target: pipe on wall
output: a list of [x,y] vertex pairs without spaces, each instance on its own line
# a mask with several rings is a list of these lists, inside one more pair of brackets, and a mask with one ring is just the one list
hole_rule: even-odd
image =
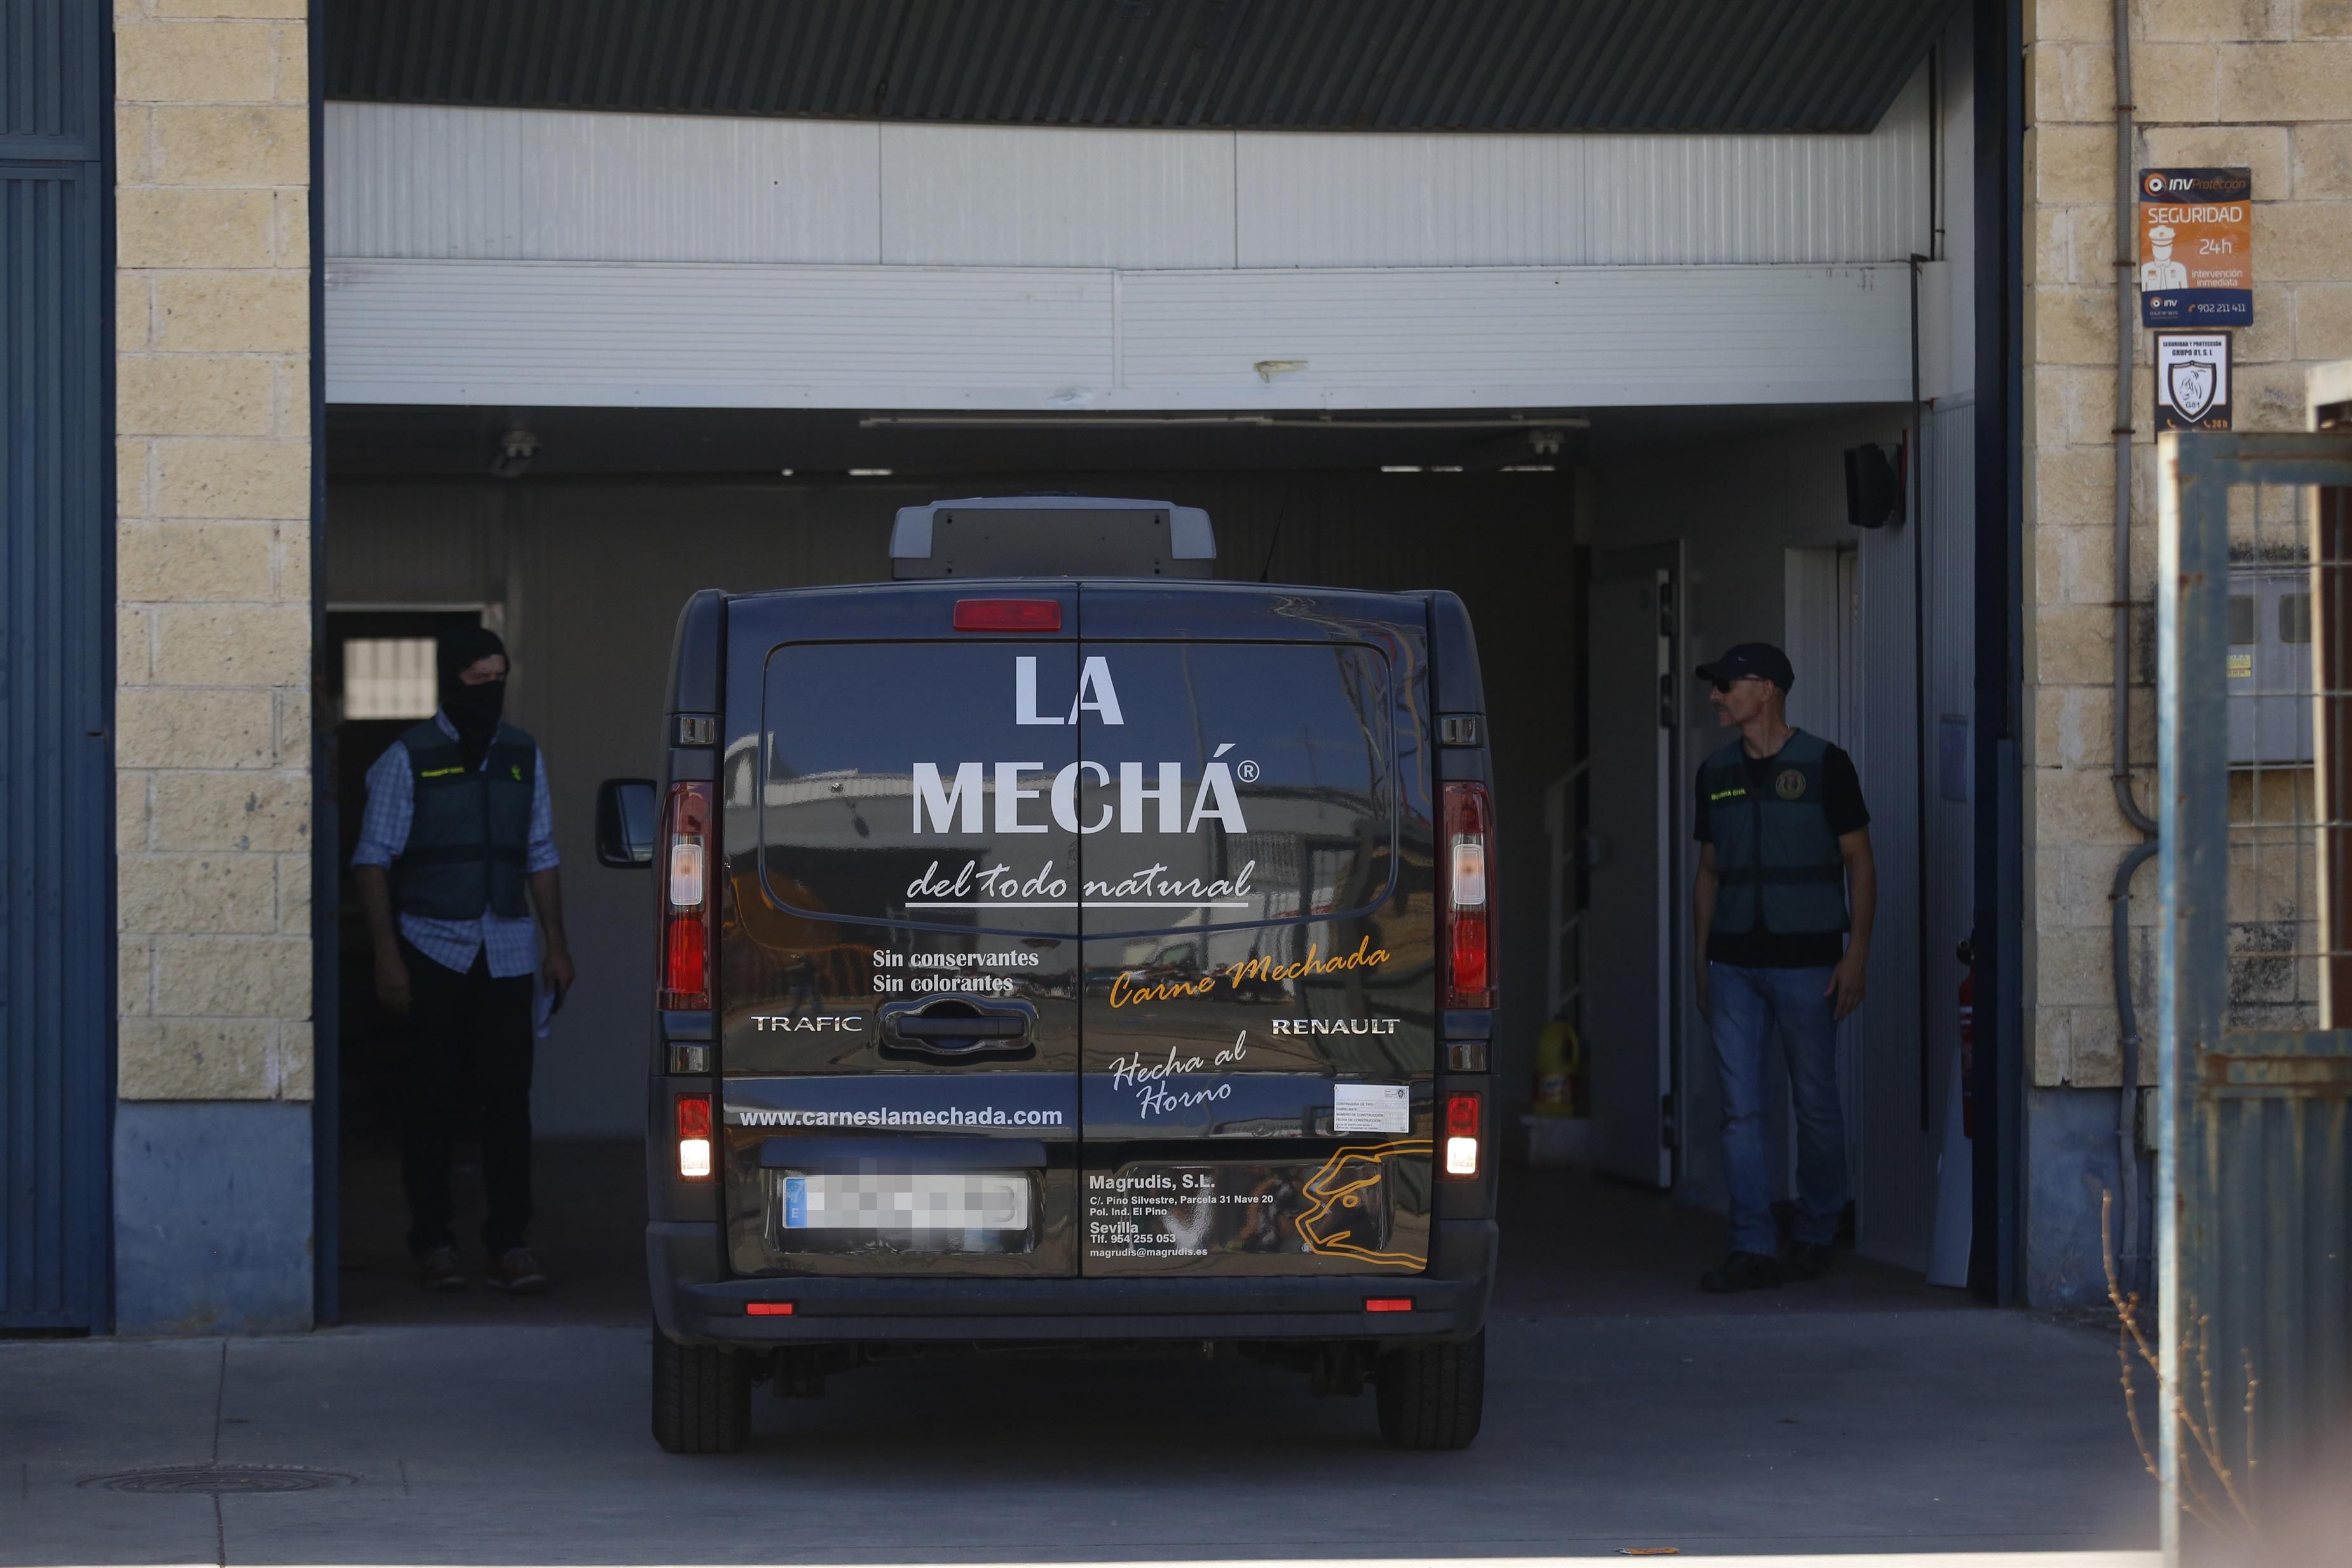
[[2129,45],[2129,0],[2115,0],[2113,52],[2116,89],[2116,319],[2117,337],[2116,376],[2112,692],[2112,784],[2118,810],[2146,841],[2122,857],[2111,887],[2111,972],[2117,1021],[2120,1072],[2116,1126],[2121,1225],[2118,1265],[2128,1288],[2137,1281],[2141,1259],[2137,1134],[2140,1045],[2129,956],[2130,883],[2135,872],[2157,852],[2159,825],[2137,801],[2131,780],[2129,697],[2132,498],[2133,375],[2136,358],[2134,301],[2137,195],[2132,145],[2134,111]]
[[2023,1181],[2026,1122],[2024,1021],[2020,986],[2024,936],[2021,727],[2024,604],[2023,499],[2021,480],[2026,204],[2023,141],[2025,92],[2022,0],[1975,0],[1971,19],[1975,321],[1974,569],[1973,929],[1977,970],[1975,1082],[1980,1120],[1971,1153],[1970,1291],[1988,1304],[2015,1303],[2024,1291]]

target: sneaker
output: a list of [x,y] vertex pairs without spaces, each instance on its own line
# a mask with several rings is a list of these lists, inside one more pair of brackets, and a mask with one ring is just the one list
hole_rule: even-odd
[[1722,1265],[1703,1274],[1700,1282],[1703,1290],[1716,1293],[1728,1293],[1765,1288],[1777,1288],[1785,1281],[1781,1263],[1775,1258],[1759,1253],[1733,1250]]
[[425,1289],[432,1291],[446,1292],[465,1290],[468,1281],[461,1268],[457,1253],[453,1247],[444,1246],[434,1249],[418,1259],[420,1281]]
[[1791,1280],[1805,1281],[1820,1279],[1829,1271],[1836,1259],[1838,1249],[1834,1245],[1797,1243],[1790,1249],[1785,1267],[1786,1275]]
[[485,1276],[485,1283],[492,1288],[520,1295],[542,1294],[550,1286],[547,1277],[530,1252],[523,1248],[512,1248],[492,1259]]

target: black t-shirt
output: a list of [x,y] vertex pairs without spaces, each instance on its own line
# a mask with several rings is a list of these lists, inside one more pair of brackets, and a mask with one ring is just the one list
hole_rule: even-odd
[[[1818,967],[1834,966],[1843,956],[1844,938],[1841,933],[1780,934],[1759,929],[1734,935],[1711,930],[1706,953],[1709,961],[1750,967]],[[1832,834],[1841,837],[1866,825],[1870,820],[1851,757],[1835,745],[1826,745],[1822,767],[1822,803]],[[1778,755],[1759,758],[1743,754],[1749,789],[1761,793]],[[1712,842],[1708,804],[1703,780],[1696,783],[1696,839],[1702,843]]]

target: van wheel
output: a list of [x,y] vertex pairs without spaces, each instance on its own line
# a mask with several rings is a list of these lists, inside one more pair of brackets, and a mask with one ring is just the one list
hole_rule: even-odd
[[1377,1402],[1382,1436],[1394,1448],[1422,1450],[1457,1450],[1468,1447],[1479,1432],[1483,1412],[1485,1335],[1483,1331],[1466,1340],[1391,1351],[1379,1357],[1375,1372]]
[[739,1451],[747,1444],[751,1429],[751,1375],[749,1357],[737,1351],[675,1343],[656,1325],[652,1333],[652,1432],[662,1448],[671,1453],[703,1454]]

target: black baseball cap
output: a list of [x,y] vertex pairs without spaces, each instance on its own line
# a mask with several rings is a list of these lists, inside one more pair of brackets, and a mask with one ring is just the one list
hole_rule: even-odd
[[1777,646],[1762,643],[1745,643],[1730,647],[1710,664],[1699,665],[1695,673],[1699,679],[1728,681],[1748,676],[1764,678],[1786,692],[1793,688],[1793,669],[1787,656]]

